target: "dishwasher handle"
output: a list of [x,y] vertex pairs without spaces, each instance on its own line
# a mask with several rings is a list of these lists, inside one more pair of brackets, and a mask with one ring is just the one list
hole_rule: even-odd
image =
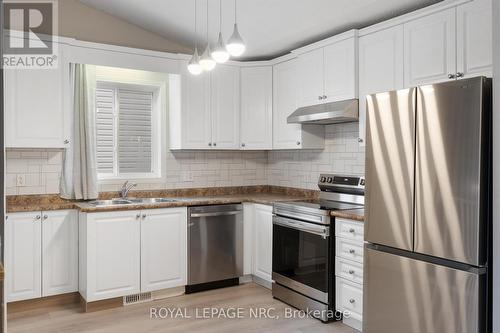
[[219,212],[201,213],[192,213],[191,212],[190,217],[196,217],[194,218],[201,217],[210,217],[223,216],[236,215],[243,212],[240,210],[236,210],[238,211],[223,211]]

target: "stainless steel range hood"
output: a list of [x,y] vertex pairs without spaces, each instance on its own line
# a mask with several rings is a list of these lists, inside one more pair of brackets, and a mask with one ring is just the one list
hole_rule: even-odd
[[290,115],[287,119],[287,123],[318,124],[330,124],[350,122],[356,122],[359,120],[358,99],[347,100],[327,103],[318,105],[303,107],[299,108]]

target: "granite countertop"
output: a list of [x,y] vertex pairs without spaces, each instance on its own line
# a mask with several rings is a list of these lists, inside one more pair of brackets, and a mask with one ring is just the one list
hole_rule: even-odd
[[[131,192],[131,197],[148,198],[169,198],[176,199],[179,201],[162,203],[146,204],[139,204],[119,205],[103,207],[97,207],[90,205],[88,201],[65,200],[55,194],[43,195],[30,195],[8,196],[6,201],[6,207],[7,213],[20,212],[57,210],[68,209],[78,209],[83,212],[93,212],[127,210],[179,207],[201,205],[226,204],[248,202],[271,205],[275,202],[284,201],[294,201],[309,200],[317,198],[318,191],[272,186],[245,186],[241,187],[202,188],[173,190],[151,191],[139,191]],[[109,199],[119,197],[119,193],[115,192],[106,192],[100,194],[99,199]]]
[[233,204],[247,202],[271,205],[276,202],[285,201],[300,201],[309,199],[310,198],[299,196],[295,196],[275,194],[270,194],[256,193],[258,194],[234,195],[210,196],[196,197],[187,197],[171,198],[179,201],[170,202],[147,204],[138,204],[122,205],[102,207],[96,207],[86,202],[75,203],[75,206],[82,212],[97,212],[110,211],[127,210],[150,209],[176,207],[225,204]]
[[336,217],[344,218],[358,221],[363,222],[364,222],[364,209],[350,209],[352,210],[347,210],[331,211],[330,215]]
[[[100,207],[91,206],[88,201],[65,200],[56,195],[24,195],[7,197],[7,213],[37,211],[44,211],[68,209],[78,209],[83,212],[97,212],[133,210],[207,205],[240,203],[247,202],[271,205],[276,202],[291,201],[313,201],[318,198],[318,191],[272,186],[249,186],[245,187],[205,188],[158,191],[141,191],[131,192],[131,197],[153,197],[178,199],[178,201],[161,203],[120,205]],[[331,216],[360,221],[364,221],[364,209],[354,209],[350,210],[332,211]],[[119,193],[113,192],[100,193],[100,199],[109,199],[119,197]]]

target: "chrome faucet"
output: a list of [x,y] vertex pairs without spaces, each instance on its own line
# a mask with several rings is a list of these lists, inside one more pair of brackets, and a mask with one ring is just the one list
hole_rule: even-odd
[[135,183],[129,183],[128,179],[122,186],[121,191],[121,197],[125,199],[126,198],[127,198],[129,191],[134,187],[138,185]]

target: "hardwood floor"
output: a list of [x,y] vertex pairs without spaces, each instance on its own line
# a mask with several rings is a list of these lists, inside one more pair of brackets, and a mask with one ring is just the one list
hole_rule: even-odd
[[[183,295],[161,300],[90,313],[83,313],[80,306],[44,308],[9,314],[7,327],[8,333],[21,332],[49,332],[53,333],[74,332],[90,332],[94,333],[123,332],[166,332],[251,333],[270,332],[281,333],[353,333],[358,332],[338,322],[324,324],[315,319],[305,318],[284,318],[286,309],[291,308],[279,301],[272,298],[270,291],[253,283],[243,285],[187,295]],[[243,314],[241,319],[218,318],[195,318],[196,309],[200,317],[204,308],[218,309],[243,308]],[[193,318],[173,318],[169,316],[164,319],[150,319],[151,308],[155,308],[159,315],[166,315],[166,309],[184,311]],[[280,317],[262,319],[250,318],[250,308],[274,309],[272,314]]]

